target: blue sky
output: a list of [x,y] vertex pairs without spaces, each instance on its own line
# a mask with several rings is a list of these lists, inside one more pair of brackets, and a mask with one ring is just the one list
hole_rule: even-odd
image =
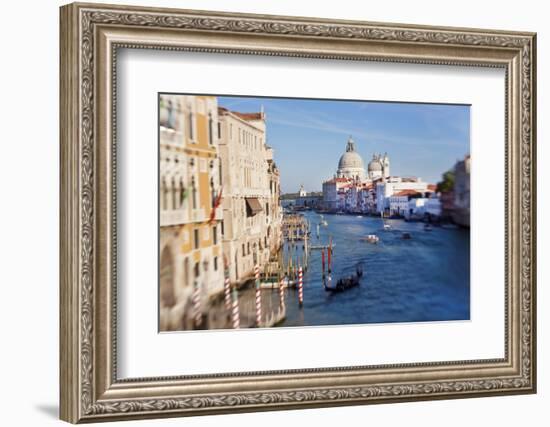
[[275,149],[275,160],[281,172],[282,193],[298,191],[300,184],[304,185],[307,191],[321,191],[323,181],[333,176],[336,171],[339,158],[345,150],[347,139],[351,135],[355,141],[357,150],[362,157],[366,167],[373,153],[389,153],[391,175],[422,177],[424,181],[435,183],[440,180],[441,174],[452,167],[457,160],[463,158],[470,150],[470,107],[462,105],[420,104],[353,101],[313,100],[276,98],[217,97],[219,105],[235,111],[244,112],[259,111],[262,105],[267,115],[267,143]]

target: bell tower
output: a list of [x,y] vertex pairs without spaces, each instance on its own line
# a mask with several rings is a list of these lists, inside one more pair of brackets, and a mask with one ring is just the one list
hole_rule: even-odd
[[383,165],[383,176],[384,178],[388,178],[390,175],[390,163],[389,156],[385,153],[382,161]]

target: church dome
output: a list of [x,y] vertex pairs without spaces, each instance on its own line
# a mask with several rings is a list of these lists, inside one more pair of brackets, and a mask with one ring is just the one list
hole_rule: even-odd
[[355,150],[355,143],[351,137],[348,140],[345,153],[341,156],[338,165],[338,169],[342,170],[343,169],[364,169],[364,165],[363,161],[361,157]]
[[382,166],[380,162],[381,161],[373,160],[368,164],[368,170],[369,172],[373,172],[382,171]]
[[363,161],[361,157],[357,152],[353,151],[346,151],[340,158],[338,165],[338,169],[342,169],[359,168],[363,169],[364,167]]
[[341,178],[360,179],[360,180],[364,179],[365,175],[364,163],[360,155],[356,152],[355,148],[355,144],[352,138],[350,137],[347,143],[346,150],[340,158],[338,165],[337,176]]

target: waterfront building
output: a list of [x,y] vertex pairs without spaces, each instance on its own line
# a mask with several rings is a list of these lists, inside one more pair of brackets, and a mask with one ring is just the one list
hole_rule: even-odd
[[420,193],[424,193],[428,192],[428,183],[422,181],[422,179],[417,177],[403,177],[391,176],[376,183],[377,208],[376,209],[377,213],[381,213],[390,214],[389,200],[387,199],[396,194],[405,191],[414,191]]
[[361,188],[358,193],[358,200],[357,202],[360,212],[370,214],[376,214],[376,196],[374,183],[363,183]]
[[335,177],[331,179],[326,181],[322,183],[323,195],[323,208],[332,211],[340,210],[341,208],[339,200],[341,196],[340,195],[345,188],[353,182],[352,178],[339,177]]
[[220,140],[219,147],[223,192],[223,246],[224,256],[229,268],[231,282],[241,282],[253,276],[254,267],[257,263],[261,267],[269,261],[272,251],[279,246],[281,237],[280,182],[279,172],[273,159],[273,149],[266,144],[265,112],[244,113],[233,111],[220,107],[218,111]]
[[267,222],[267,241],[270,254],[274,254],[277,253],[282,242],[282,228],[283,212],[281,206],[281,197],[280,172],[273,158],[274,150],[270,147],[266,145],[266,150],[267,170],[269,186],[269,200],[267,204],[266,220]]
[[454,185],[454,204],[452,214],[452,218],[455,223],[469,228],[470,222],[470,166],[471,160],[468,154],[464,159],[456,163],[454,169],[455,178]]
[[335,176],[323,182],[323,208],[329,211],[342,211],[346,212],[404,216],[410,213],[409,203],[411,198],[428,197],[428,193],[435,192],[435,186],[422,181],[419,177],[403,177],[390,175],[390,159],[387,153],[373,155],[365,173],[362,157],[357,153],[354,140],[350,137],[347,142],[346,150],[340,158]]
[[408,189],[396,192],[388,197],[388,207],[390,216],[395,216],[408,217],[412,213],[410,209],[416,210],[424,204],[421,193],[415,190]]
[[429,215],[430,217],[441,218],[442,214],[442,205],[440,199],[437,195],[433,194],[430,198],[426,199],[425,205],[424,206],[424,210],[425,214]]
[[210,296],[220,291],[223,286],[223,270],[220,225],[222,211],[216,207],[220,192],[217,126],[217,101],[215,97],[198,96],[161,95],[159,110],[160,137],[159,158],[160,177],[159,188],[160,224],[159,271],[160,305],[160,330],[187,329],[192,326],[191,313],[191,297],[195,285],[200,288],[200,299],[203,306]]
[[294,206],[299,209],[316,209],[321,208],[323,200],[323,194],[320,192],[310,192],[308,193],[302,184],[298,193],[298,197],[294,201]]
[[390,179],[390,160],[388,154],[374,154],[368,165],[368,171],[365,170],[363,160],[356,149],[355,141],[350,137],[347,142],[345,151],[340,157],[335,175],[330,179],[323,182],[323,196],[322,205],[324,209],[331,211],[347,211],[361,213],[376,213],[375,205],[376,195],[376,183]]

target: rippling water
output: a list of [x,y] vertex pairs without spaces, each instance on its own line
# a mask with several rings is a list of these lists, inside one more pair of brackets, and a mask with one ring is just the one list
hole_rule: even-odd
[[[385,220],[393,229],[384,232],[382,219],[371,217],[359,217],[352,215],[324,215],[329,225],[321,228],[319,241],[315,232],[320,216],[312,211],[304,214],[311,224],[312,234],[311,244],[326,244],[331,236],[335,245],[332,273],[333,284],[338,278],[354,273],[357,263],[362,263],[364,272],[360,285],[345,292],[332,294],[323,289],[321,267],[321,250],[311,250],[309,268],[304,275],[304,303],[302,308],[298,307],[296,290],[287,290],[287,319],[279,326],[302,326],[402,322],[460,320],[468,320],[470,316],[470,247],[469,230],[434,227],[432,232],[424,231],[424,223],[408,223],[402,220]],[[359,239],[368,234],[377,234],[380,238],[379,244],[371,244]],[[409,232],[412,238],[406,241],[401,238],[402,232]]]

